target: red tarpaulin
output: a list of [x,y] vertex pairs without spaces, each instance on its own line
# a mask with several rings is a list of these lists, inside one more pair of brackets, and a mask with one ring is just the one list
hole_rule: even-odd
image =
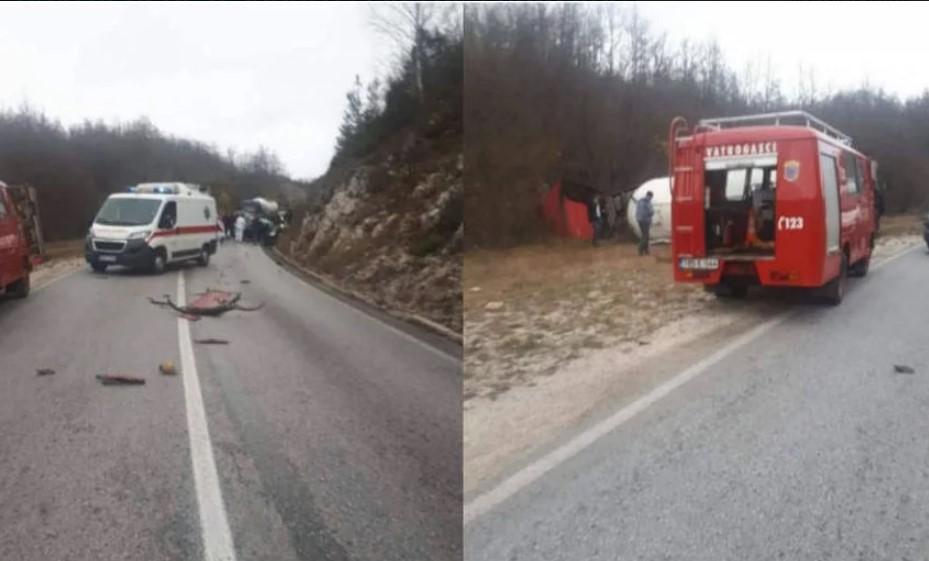
[[543,200],[542,212],[547,223],[553,232],[560,236],[588,240],[593,240],[593,229],[588,219],[586,204],[565,197],[562,191],[562,186],[560,181],[553,184],[546,194]]

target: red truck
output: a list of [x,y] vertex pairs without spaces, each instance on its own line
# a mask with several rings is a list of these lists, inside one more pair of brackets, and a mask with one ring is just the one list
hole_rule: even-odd
[[868,271],[877,225],[875,190],[877,164],[852,146],[852,138],[804,111],[787,112],[701,120],[691,131],[683,117],[672,120],[669,136],[669,165],[672,182],[672,247],[675,281],[702,283],[717,295],[742,296],[751,285],[815,288],[830,304],[839,304],[845,295],[847,275],[864,276]]
[[9,186],[0,181],[0,294],[5,294],[20,298],[26,297],[30,289],[30,275],[34,263],[42,253],[42,240],[40,228],[36,193],[33,188],[26,186]]

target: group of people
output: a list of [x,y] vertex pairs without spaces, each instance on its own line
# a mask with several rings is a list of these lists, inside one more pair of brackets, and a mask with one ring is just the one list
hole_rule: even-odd
[[233,239],[238,242],[252,242],[267,245],[272,245],[279,230],[272,221],[264,217],[257,217],[250,219],[242,212],[237,212],[230,215],[226,215],[222,217],[223,228],[227,237]]
[[[652,203],[653,193],[649,190],[644,198],[632,201],[635,203],[635,217],[641,233],[638,249],[639,256],[649,255],[649,233],[654,212]],[[606,200],[602,195],[596,194],[590,197],[587,204],[588,218],[591,224],[593,232],[593,242],[595,246],[607,235],[608,227],[606,212]]]
[[226,237],[231,238],[238,242],[244,242],[247,222],[245,218],[241,213],[236,213],[229,215],[224,215],[222,219]]

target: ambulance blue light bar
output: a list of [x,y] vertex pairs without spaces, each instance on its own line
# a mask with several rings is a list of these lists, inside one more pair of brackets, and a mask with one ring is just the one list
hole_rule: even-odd
[[166,184],[141,184],[136,186],[132,192],[140,193],[163,194],[176,194],[180,192],[176,185]]

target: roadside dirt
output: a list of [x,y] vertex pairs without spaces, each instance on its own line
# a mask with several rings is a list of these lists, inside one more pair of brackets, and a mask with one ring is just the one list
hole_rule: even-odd
[[[653,257],[639,258],[632,244],[612,244],[595,248],[588,244],[562,241],[498,252],[474,252],[465,255],[464,286],[465,334],[464,473],[466,493],[499,475],[504,468],[587,417],[607,402],[614,404],[642,394],[672,375],[678,362],[700,354],[713,340],[723,341],[783,309],[783,299],[760,296],[741,301],[719,301],[698,287],[672,283],[669,246],[653,247]],[[886,217],[874,253],[878,261],[909,246],[922,243],[920,221],[914,217]]]
[[31,275],[30,282],[33,289],[38,288],[68,273],[86,266],[86,264],[83,257],[60,257],[62,258],[51,259],[40,264],[34,269]]
[[49,242],[45,243],[45,261],[36,266],[31,275],[30,281],[33,289],[38,288],[61,276],[85,266],[83,255],[83,240],[65,240],[67,241]]
[[52,260],[73,257],[82,257],[84,254],[84,240],[80,239],[70,240],[50,242],[45,242],[45,255],[47,260]]
[[649,335],[661,327],[715,303],[715,298],[694,285],[674,285],[670,271],[670,252],[667,246],[653,247],[653,257],[639,258],[632,244],[614,244],[597,247],[577,242],[558,241],[551,244],[519,248],[504,252],[477,252],[466,255],[464,277],[465,337],[465,400],[477,397],[493,399],[515,386],[532,386],[539,378],[553,375],[567,363],[599,349],[620,348],[624,354],[651,344]]

